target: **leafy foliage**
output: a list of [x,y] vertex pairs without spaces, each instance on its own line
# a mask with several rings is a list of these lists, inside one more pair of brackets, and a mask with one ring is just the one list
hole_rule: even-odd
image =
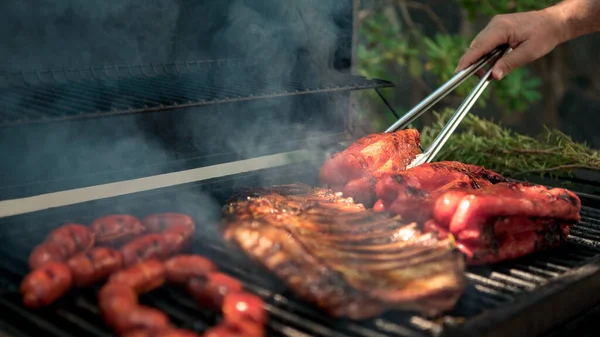
[[[553,177],[567,177],[572,176],[574,170],[581,169],[600,171],[600,153],[589,148],[584,144],[576,143],[567,135],[557,130],[547,130],[538,137],[532,137],[519,134],[507,129],[496,123],[469,114],[464,119],[456,132],[452,135],[436,157],[435,161],[448,160],[455,160],[477,165],[481,165],[507,176],[518,177],[533,174],[549,175]],[[435,113],[438,121],[432,126],[425,127],[421,133],[422,144],[428,145],[434,140],[455,111],[448,109],[441,114]]]
[[[438,33],[432,38],[427,37],[417,28],[401,24],[399,9],[392,5],[382,10],[372,11],[363,19],[360,34],[360,43],[358,47],[359,71],[364,76],[390,79],[392,73],[399,73],[390,70],[398,70],[406,67],[411,77],[423,84],[433,76],[437,87],[453,77],[457,63],[467,48],[472,37],[466,37],[456,34]],[[493,95],[495,103],[507,113],[524,111],[528,106],[541,98],[539,90],[541,83],[540,79],[532,76],[527,68],[518,68],[494,86],[493,90],[486,90],[478,101],[483,108]],[[451,94],[463,99],[470,92],[477,82],[478,78],[472,77]],[[475,7],[476,1],[470,1],[462,0],[463,5]],[[533,1],[525,1],[514,8],[522,8]],[[505,3],[510,1],[498,1],[498,4]],[[500,8],[495,2],[493,8]]]
[[549,6],[556,2],[551,0],[475,0],[458,0],[459,4],[463,7],[468,14],[469,19],[473,20],[478,15],[482,15],[492,16],[503,13],[522,12],[526,11],[539,10]]

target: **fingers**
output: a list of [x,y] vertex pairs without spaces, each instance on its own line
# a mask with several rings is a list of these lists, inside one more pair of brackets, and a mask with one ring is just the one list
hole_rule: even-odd
[[498,46],[509,43],[511,35],[510,34],[509,26],[504,23],[505,19],[497,17],[495,17],[474,39],[468,49],[459,61],[456,69],[456,73],[474,63],[482,57],[494,50]]
[[533,61],[538,58],[538,53],[535,49],[535,44],[528,40],[516,47],[509,53],[505,55],[497,61],[492,72],[492,78],[496,80],[500,80],[513,70],[518,67],[522,66]]

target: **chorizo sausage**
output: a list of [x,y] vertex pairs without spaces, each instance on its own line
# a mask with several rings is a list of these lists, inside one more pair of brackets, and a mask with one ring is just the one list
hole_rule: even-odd
[[138,305],[123,313],[106,312],[106,313],[110,319],[106,321],[111,323],[111,327],[120,335],[134,330],[141,329],[152,331],[159,331],[170,327],[169,319],[166,314],[156,309],[144,306],[140,306]]
[[67,263],[71,271],[73,278],[73,283],[77,286],[82,287],[91,285],[96,282],[103,280],[113,273],[117,271],[123,267],[123,258],[120,252],[114,249],[107,247],[96,247],[84,253],[77,254],[68,260]]
[[124,245],[120,250],[123,256],[123,261],[125,266],[128,267],[149,259],[157,259],[162,260],[168,257],[169,254],[167,244],[163,235],[159,234],[149,234],[136,239]]
[[153,233],[163,232],[165,230],[176,225],[180,225],[188,227],[192,229],[192,232],[195,228],[195,224],[193,220],[190,216],[184,214],[174,213],[160,213],[147,216],[142,221],[143,226],[149,231]]
[[166,243],[166,249],[169,256],[177,253],[181,251],[187,247],[191,240],[194,232],[194,228],[184,225],[176,225],[166,229],[166,230],[161,233],[163,236]]
[[118,245],[144,233],[145,229],[139,220],[133,216],[125,214],[118,214],[101,217],[95,220],[90,224],[90,228],[94,234],[97,244],[102,245]]
[[102,287],[98,295],[98,302],[100,310],[106,322],[109,326],[113,326],[115,318],[116,317],[132,310],[138,306],[138,297],[134,290],[126,284],[116,283],[108,283]]
[[85,252],[94,246],[95,240],[94,233],[86,226],[74,223],[69,223],[59,227],[48,235],[45,242],[55,243],[63,247],[68,255],[68,257],[78,252]]
[[217,266],[209,260],[199,255],[180,255],[171,258],[165,262],[166,276],[169,282],[172,282],[177,284],[184,285],[195,277],[202,277],[206,278],[209,272],[217,271]]
[[146,293],[163,285],[166,278],[166,271],[163,263],[155,259],[150,259],[125,269],[119,271],[111,275],[108,282],[111,283],[119,283],[124,284],[130,287],[138,294]]
[[29,257],[28,262],[29,267],[33,270],[42,267],[46,264],[52,262],[60,263],[65,261],[68,257],[68,253],[65,247],[57,243],[51,242],[47,242],[39,245],[34,248]]
[[168,328],[161,330],[143,330],[143,329],[132,331],[124,335],[124,337],[200,337],[200,335],[192,331],[180,329],[172,328]]
[[64,262],[75,253],[86,251],[94,245],[94,234],[90,229],[82,225],[73,223],[69,223],[59,227],[48,234],[43,243],[34,248],[29,257],[28,263],[30,268],[34,269],[42,267],[46,262]]
[[246,321],[226,321],[212,328],[207,330],[203,335],[203,337],[261,337],[265,336],[265,328],[258,324],[252,322]]
[[24,305],[30,308],[37,308],[48,305],[56,300],[68,291],[71,286],[72,278],[70,271],[67,265],[63,263],[50,262],[42,267],[34,270],[25,277],[20,286],[20,290],[23,297],[23,301]]
[[243,289],[241,282],[225,274],[218,272],[209,272],[206,278],[200,277],[193,277],[188,283],[187,290],[200,306],[216,310],[220,310],[222,306],[224,296],[229,293],[242,291]]
[[263,300],[259,297],[251,293],[245,292],[239,292],[235,293],[229,293],[225,295],[223,302],[222,312],[225,321],[231,321],[236,322],[241,320],[246,321],[250,321],[262,325],[266,324],[267,320],[267,313],[265,309]]

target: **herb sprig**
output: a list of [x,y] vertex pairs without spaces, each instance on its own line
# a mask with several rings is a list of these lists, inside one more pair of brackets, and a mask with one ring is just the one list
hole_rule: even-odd
[[[435,161],[453,160],[486,167],[504,175],[516,178],[535,174],[548,175],[554,178],[561,177],[571,177],[576,169],[600,171],[600,155],[598,151],[590,148],[585,144],[575,142],[567,135],[558,130],[546,129],[539,137],[532,137],[516,133],[494,122],[480,118],[472,114],[468,114],[461,123],[456,132],[452,135],[436,157]],[[421,133],[421,138],[424,148],[435,139],[454,111],[449,109],[441,113],[435,113],[437,120],[432,126],[425,127]]]

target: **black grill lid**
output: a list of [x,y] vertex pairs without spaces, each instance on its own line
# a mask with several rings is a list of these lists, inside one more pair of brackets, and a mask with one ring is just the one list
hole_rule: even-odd
[[0,76],[4,85],[0,90],[0,151],[8,160],[0,160],[0,200],[26,197],[39,194],[139,178],[304,149],[312,147],[311,151],[318,152],[322,146],[338,139],[345,134],[347,115],[351,109],[350,91],[393,86],[390,82],[345,74],[337,71],[280,76],[265,65],[236,60],[217,60],[155,65],[91,67],[86,69],[6,73]]

